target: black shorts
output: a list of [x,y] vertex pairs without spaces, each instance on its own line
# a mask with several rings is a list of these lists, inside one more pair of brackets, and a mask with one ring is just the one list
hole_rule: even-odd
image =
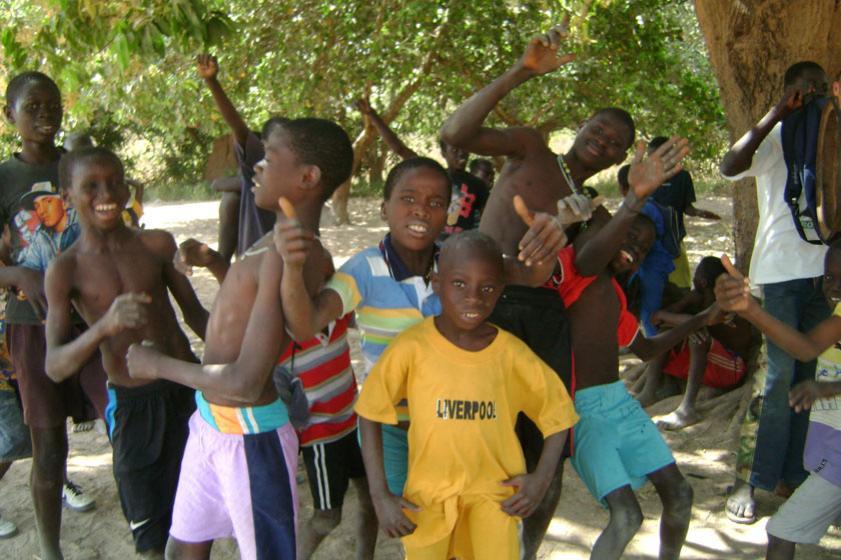
[[[563,301],[558,291],[545,288],[532,288],[521,286],[507,286],[489,319],[492,323],[517,336],[538,356],[556,372],[572,396],[572,358],[569,326]],[[543,435],[530,419],[520,414],[517,422],[516,429],[524,454],[529,472],[533,471],[539,459],[543,446]],[[569,457],[569,440],[562,456]]]
[[366,476],[358,439],[358,433],[356,429],[340,439],[332,442],[309,445],[301,448],[308,477],[311,492],[313,499],[313,507],[318,510],[341,509],[350,480]]
[[193,390],[168,381],[159,380],[137,388],[127,388],[109,385],[108,390],[109,402],[106,412],[106,420],[113,449],[113,468],[123,512],[130,525],[137,551],[164,550],[168,537],[182,458],[189,432],[188,421],[195,408],[195,394]]

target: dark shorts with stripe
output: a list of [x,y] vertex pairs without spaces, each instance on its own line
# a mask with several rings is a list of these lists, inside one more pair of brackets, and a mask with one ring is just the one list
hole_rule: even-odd
[[341,509],[344,497],[347,491],[351,479],[361,478],[365,476],[364,466],[358,440],[357,430],[355,428],[352,432],[335,441],[327,443],[318,443],[302,447],[302,452],[312,495],[314,508],[320,510]]
[[160,380],[135,388],[128,388],[108,385],[109,403],[105,414],[113,450],[113,468],[123,512],[130,526],[137,551],[163,550],[168,538],[182,458],[188,435],[188,421],[195,408],[195,390],[164,380]]
[[[507,286],[489,319],[492,323],[517,336],[537,355],[557,373],[571,395],[573,394],[572,379],[572,358],[569,326],[563,301],[557,291],[545,288],[532,288],[521,286]],[[529,472],[533,471],[539,459],[543,446],[543,435],[531,420],[521,413],[515,426],[524,454]],[[569,440],[564,451],[564,457],[569,456]]]

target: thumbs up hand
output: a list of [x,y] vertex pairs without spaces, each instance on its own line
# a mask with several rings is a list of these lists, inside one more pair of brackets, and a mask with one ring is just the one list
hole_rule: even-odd
[[555,255],[566,245],[567,241],[563,226],[554,215],[542,212],[531,212],[519,195],[515,195],[512,200],[515,211],[529,228],[520,241],[518,259],[527,266],[534,264],[540,264],[548,260],[554,261]]
[[276,249],[283,259],[285,267],[289,269],[295,268],[302,269],[315,236],[312,232],[306,231],[301,225],[296,215],[294,207],[289,200],[281,196],[278,201],[279,206],[283,213],[283,217],[279,216],[273,230],[273,240]]
[[721,260],[727,273],[721,275],[716,279],[714,291],[718,305],[724,310],[730,312],[744,313],[748,312],[753,308],[758,305],[755,299],[751,296],[749,279],[736,269],[727,255],[722,255]]

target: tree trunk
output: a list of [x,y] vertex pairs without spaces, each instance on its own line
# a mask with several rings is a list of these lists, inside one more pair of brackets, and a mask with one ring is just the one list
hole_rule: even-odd
[[[731,140],[735,141],[754,125],[782,95],[783,74],[789,65],[801,60],[812,60],[822,65],[830,76],[834,76],[841,64],[841,42],[832,34],[841,28],[841,5],[835,0],[792,1],[788,0],[696,0],[695,9],[706,43],[710,59],[720,90]],[[758,220],[754,180],[745,180],[734,184],[733,199],[735,221],[734,230],[737,264],[740,269],[747,270]]]
[[[442,21],[433,33],[433,41],[429,49],[425,54],[421,65],[413,80],[405,85],[392,99],[387,108],[381,112],[381,118],[387,125],[392,122],[412,96],[420,87],[427,76],[432,65],[437,59],[438,48],[450,23],[449,10]],[[337,225],[349,224],[348,203],[352,179],[359,171],[363,156],[368,150],[376,137],[375,130],[371,124],[366,120],[363,130],[357,138],[353,145],[354,157],[351,177],[337,189],[332,198],[332,209]]]
[[[731,139],[733,143],[755,124],[782,95],[784,72],[790,65],[803,60],[812,60],[822,65],[830,76],[835,76],[841,64],[841,43],[831,34],[841,28],[841,7],[836,0],[791,1],[787,0],[696,0],[695,9],[718,85]],[[751,178],[733,184],[734,233],[737,265],[744,273],[748,270],[758,219],[755,183]],[[727,399],[714,413],[718,415],[733,415],[727,432],[734,437],[738,436],[742,420],[752,396],[753,366],[738,399]]]

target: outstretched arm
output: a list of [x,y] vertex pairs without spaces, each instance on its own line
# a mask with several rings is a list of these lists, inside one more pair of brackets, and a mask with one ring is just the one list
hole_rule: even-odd
[[567,33],[565,24],[553,28],[547,33],[536,37],[531,40],[523,56],[509,70],[464,102],[445,122],[440,133],[441,139],[447,143],[477,154],[488,155],[522,156],[527,148],[535,142],[544,143],[542,138],[535,130],[523,128],[495,129],[482,126],[489,113],[509,92],[531,78],[553,71],[575,58],[573,54],[563,54],[559,52],[560,46]]
[[673,137],[649,156],[645,158],[645,142],[638,142],[628,179],[631,187],[617,211],[602,227],[592,228],[577,237],[574,243],[576,248],[575,267],[582,276],[593,276],[602,272],[620,249],[632,224],[648,198],[664,181],[673,176],[682,168],[681,160],[689,153],[688,142],[685,138]]
[[243,338],[242,347],[236,362],[223,364],[195,364],[174,359],[142,344],[131,344],[127,357],[130,374],[134,378],[153,379],[166,379],[199,390],[223,395],[227,398],[247,403],[255,401],[260,397],[287,338],[284,330],[283,311],[281,307],[278,289],[282,274],[282,260],[274,250],[264,252],[260,266],[257,292]]
[[736,312],[754,325],[783,350],[799,361],[808,362],[814,359],[841,339],[841,317],[834,315],[818,324],[814,329],[804,334],[777,319],[764,311],[750,293],[749,281],[733,266],[729,258],[725,254],[721,260],[729,274],[723,274],[717,279],[715,287],[716,301],[725,311]]
[[694,205],[690,204],[685,208],[684,213],[687,215],[704,219],[713,220],[720,220],[721,218],[719,215],[711,211],[695,207]]
[[647,339],[640,331],[629,347],[631,351],[644,361],[647,361],[670,349],[700,328],[714,323],[720,315],[720,309],[714,304],[703,312],[699,313],[673,328],[660,333],[653,337]]
[[213,97],[219,111],[226,122],[231,129],[237,142],[241,146],[245,146],[249,132],[247,125],[230,100],[219,82],[217,78],[218,70],[218,63],[215,57],[207,54],[203,54],[196,57],[197,70],[198,74],[205,82]]
[[363,115],[368,119],[391,150],[395,152],[401,159],[407,159],[417,157],[418,154],[406,146],[398,136],[370,105],[368,98],[363,98],[357,101],[356,106]]
[[212,249],[206,244],[192,238],[190,238],[181,243],[174,255],[173,260],[173,265],[177,271],[187,276],[191,276],[193,267],[206,267],[211,274],[217,279],[217,282],[221,285],[224,280],[230,266],[230,264],[221,253]]

